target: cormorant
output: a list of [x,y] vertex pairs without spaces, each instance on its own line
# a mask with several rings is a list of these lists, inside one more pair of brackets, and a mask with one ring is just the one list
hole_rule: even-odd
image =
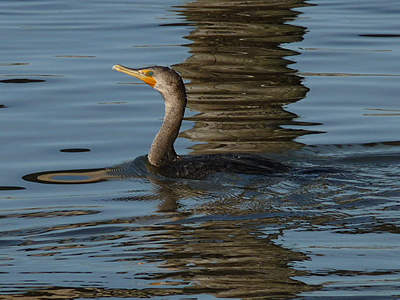
[[112,68],[117,71],[122,72],[137,78],[159,91],[164,99],[165,105],[165,115],[163,123],[153,142],[149,153],[147,157],[148,161],[147,165],[150,171],[166,177],[194,179],[202,179],[211,174],[220,172],[244,174],[266,174],[281,173],[289,171],[289,168],[281,163],[258,155],[233,153],[192,156],[179,157],[176,153],[174,147],[174,143],[178,135],[181,125],[187,101],[185,86],[179,74],[168,67],[154,66],[138,69],[133,69],[125,67],[121,65],[116,65]]

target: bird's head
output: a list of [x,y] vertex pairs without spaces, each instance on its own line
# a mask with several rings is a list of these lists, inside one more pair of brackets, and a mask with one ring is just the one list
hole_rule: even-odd
[[158,66],[154,66],[138,69],[134,69],[130,68],[120,65],[114,65],[113,70],[125,73],[141,80],[147,84],[160,92],[161,94],[173,92],[177,90],[184,90],[184,85],[182,80],[178,73],[171,69],[167,67]]

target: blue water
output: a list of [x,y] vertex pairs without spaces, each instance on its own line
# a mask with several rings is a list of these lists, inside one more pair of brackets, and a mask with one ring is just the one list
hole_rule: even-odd
[[295,68],[305,75],[305,85],[311,88],[305,99],[288,107],[289,110],[301,116],[300,120],[323,123],[316,129],[326,133],[318,136],[309,135],[300,140],[307,144],[344,144],[398,141],[399,115],[398,96],[400,57],[399,42],[400,38],[396,26],[400,24],[398,18],[400,6],[396,1],[390,1],[383,4],[378,1],[365,1],[361,4],[351,1],[316,1],[317,7],[304,8],[304,17],[296,21],[294,24],[307,27],[309,32],[304,36],[304,41],[286,46],[302,54],[296,57]]
[[[400,71],[400,4],[396,1],[284,1],[278,5],[265,1],[244,2],[134,1],[51,1],[1,1],[0,6],[1,43],[0,50],[0,162],[0,300],[21,297],[83,299],[107,299],[152,297],[156,299],[275,299],[279,297],[295,299],[395,299],[399,297],[399,179]],[[132,77],[111,70],[114,64],[141,67],[157,64],[171,66],[181,73],[188,89],[188,107],[176,148],[179,154],[217,153],[234,151],[255,152],[270,156],[293,167],[293,173],[277,176],[215,175],[205,181],[171,180],[128,173],[123,163],[147,153],[162,120],[164,108],[160,94]]]

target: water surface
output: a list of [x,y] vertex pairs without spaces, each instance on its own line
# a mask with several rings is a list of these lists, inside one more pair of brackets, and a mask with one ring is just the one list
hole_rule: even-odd
[[[171,1],[150,2],[141,1],[3,1],[0,5],[2,36],[0,68],[1,159],[0,188],[0,299],[10,299],[20,297],[74,299],[96,298],[213,299],[327,299],[395,299],[399,297],[399,161],[399,43],[399,4],[395,1],[277,1]],[[188,88],[188,108],[176,149],[181,154],[248,152],[270,156],[293,167],[291,173],[275,176],[215,175],[203,181],[166,179],[128,168],[133,159],[148,152],[152,140],[162,121],[164,109],[160,94],[134,79],[111,70],[113,64],[141,67],[155,64],[171,66],[183,76]]]

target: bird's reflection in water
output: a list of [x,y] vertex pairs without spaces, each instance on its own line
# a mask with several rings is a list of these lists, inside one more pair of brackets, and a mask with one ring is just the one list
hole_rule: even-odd
[[[150,284],[142,290],[133,289],[119,289],[85,288],[85,295],[103,295],[111,291],[113,295],[121,294],[135,297],[139,294],[148,297],[157,291],[157,295],[196,295],[206,293],[221,298],[249,298],[259,299],[276,295],[289,298],[297,293],[316,289],[292,278],[305,274],[290,267],[291,262],[306,260],[306,255],[276,246],[273,241],[279,233],[279,226],[291,226],[291,215],[265,210],[263,216],[230,214],[230,203],[245,202],[244,192],[256,193],[260,183],[247,181],[240,174],[217,174],[201,180],[167,178],[155,173],[146,167],[146,156],[142,156],[135,160],[110,168],[51,171],[31,174],[24,176],[24,180],[44,184],[87,184],[118,180],[127,181],[145,180],[151,183],[153,189],[149,195],[159,203],[158,212],[165,212],[163,221],[156,224],[137,225],[133,219],[124,219],[113,215],[111,220],[102,220],[101,224],[119,224],[122,228],[112,236],[112,251],[117,251],[115,264],[121,263],[132,266],[132,275],[135,280],[147,280],[158,285],[156,289]],[[185,199],[195,200],[200,198],[208,203],[208,212],[202,211],[201,205],[195,216],[186,213],[184,208],[180,207]],[[253,180],[261,179],[265,186],[288,177],[276,175],[254,176]],[[156,271],[148,270],[136,273],[138,262],[152,264],[160,262]],[[112,200],[136,201],[140,196],[133,194],[124,198],[117,198]],[[263,228],[274,227],[273,234],[264,233]],[[71,241],[68,239],[60,241],[64,247]],[[94,225],[83,223],[80,227],[89,227]],[[68,292],[61,289],[56,292],[62,294]],[[131,233],[132,237],[127,241],[125,237]],[[110,256],[104,256],[108,261]]]

